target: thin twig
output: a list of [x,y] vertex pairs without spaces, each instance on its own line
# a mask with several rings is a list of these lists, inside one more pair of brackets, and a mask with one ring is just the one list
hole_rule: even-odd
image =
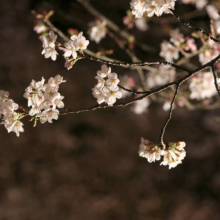
[[177,69],[179,69],[187,72],[191,72],[191,71],[185,68],[174,64],[169,62],[157,62],[159,61],[153,62],[137,62],[131,63],[119,62],[113,61],[115,62],[106,61],[99,59],[98,59],[95,57],[90,56],[88,55],[84,55],[84,57],[90,60],[92,60],[102,63],[110,65],[119,66],[123,66],[121,67],[125,66],[132,67],[141,66],[158,65],[165,65],[173,67]]
[[161,145],[162,145],[164,150],[165,150],[166,146],[164,143],[164,134],[167,126],[170,120],[171,120],[172,114],[174,103],[175,100],[179,89],[181,83],[180,83],[176,85],[176,89],[172,100],[170,106],[169,114],[167,119],[162,129],[160,137]]

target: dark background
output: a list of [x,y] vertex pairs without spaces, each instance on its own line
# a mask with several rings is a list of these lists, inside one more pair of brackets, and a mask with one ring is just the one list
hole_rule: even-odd
[[[189,112],[186,108],[177,108],[167,129],[165,137],[166,141],[185,141],[187,154],[182,164],[171,170],[163,166],[159,166],[159,162],[149,164],[147,160],[138,156],[138,150],[141,136],[155,142],[159,142],[159,135],[168,113],[162,110],[162,105],[152,104],[146,114],[137,115],[130,111],[130,106],[123,108],[113,108],[72,115],[62,116],[52,124],[39,124],[34,129],[28,119],[23,119],[25,132],[20,134],[18,139],[14,133],[8,133],[4,126],[0,126],[0,220],[44,220],[51,219],[56,220],[113,219],[182,220],[186,219],[195,220],[220,219],[219,201],[220,197],[220,136],[219,123],[215,118],[220,114],[219,110],[206,111],[202,110]],[[12,99],[21,105],[26,106],[28,102],[23,98],[24,90],[30,83],[32,79],[40,80],[42,76],[47,79],[58,74],[62,75],[68,81],[60,86],[60,93],[65,96],[64,102],[66,107],[75,110],[87,108],[96,104],[96,100],[92,96],[91,89],[96,83],[95,77],[96,71],[100,69],[100,64],[93,61],[80,61],[68,72],[64,67],[64,60],[60,52],[57,62],[45,58],[41,55],[42,47],[41,43],[33,29],[35,17],[30,13],[33,9],[40,13],[46,10],[55,9],[55,15],[51,18],[55,25],[65,31],[69,26],[84,32],[87,37],[88,22],[94,19],[81,5],[73,1],[1,0],[0,7],[0,89],[9,91]],[[147,32],[141,32],[136,29],[132,31],[137,37],[155,48],[155,54],[147,54],[139,51],[142,60],[152,60],[159,59],[160,44],[164,38],[169,39],[168,34],[162,35],[161,28],[165,31],[178,25],[176,22],[170,26],[165,22],[166,16],[158,23],[150,23],[151,27]],[[123,28],[122,19],[129,7],[129,0],[117,1],[105,1],[91,0],[92,5]],[[116,49],[112,57],[126,61],[131,61],[124,52],[116,48],[116,44],[107,37],[101,43],[102,47]],[[137,77],[137,72],[117,67],[111,69],[121,75],[127,74]],[[194,7],[178,4],[175,8],[180,15],[188,11],[195,10]],[[203,15],[200,20],[195,19],[191,21],[208,29],[207,17]],[[89,49],[97,51],[96,43],[90,43]],[[181,27],[187,33],[188,29]]]

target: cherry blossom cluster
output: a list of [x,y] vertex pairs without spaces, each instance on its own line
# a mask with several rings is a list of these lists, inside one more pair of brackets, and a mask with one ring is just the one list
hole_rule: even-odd
[[[44,35],[40,38],[43,44],[43,49],[42,53],[45,57],[46,58],[51,58],[54,62],[57,58],[57,56],[58,54],[56,50],[56,44],[60,50],[64,51],[64,55],[63,55],[66,61],[65,63],[65,67],[68,69],[72,68],[72,67],[76,60],[78,55],[77,52],[78,52],[82,53],[87,47],[89,43],[89,41],[83,36],[83,32],[81,32],[77,35],[73,35],[71,36],[69,41],[65,43],[64,42],[64,47],[59,46],[62,45],[61,44],[57,42],[56,43],[57,37],[53,31],[49,31],[49,32],[48,36],[44,36]],[[37,31],[38,30],[39,32],[39,29],[35,30]]]
[[143,157],[147,159],[149,163],[154,162],[161,159],[161,156],[163,156],[163,161],[159,164],[164,166],[168,165],[170,169],[175,167],[179,164],[183,162],[181,161],[185,158],[186,154],[184,147],[185,147],[185,142],[168,142],[167,146],[166,144],[166,149],[162,149],[162,145],[160,144],[155,144],[146,139],[142,138],[141,139],[141,143],[139,147],[139,156]]
[[171,67],[163,65],[159,67],[158,72],[151,72],[147,75],[147,79],[146,80],[148,88],[152,89],[153,88],[158,87],[156,86],[161,86],[165,84],[170,82],[175,79],[176,75],[176,72],[174,68],[169,68]]
[[90,28],[88,32],[88,33],[90,36],[90,40],[94,41],[98,44],[101,40],[101,39],[105,38],[106,32],[107,30],[106,25],[106,21],[102,21],[98,19],[97,19],[93,22],[92,22],[89,24]]
[[116,102],[116,99],[118,99],[122,98],[122,93],[119,88],[118,85],[118,84],[120,81],[116,73],[112,73],[111,71],[111,67],[107,67],[106,65],[102,65],[101,68],[101,70],[97,71],[97,76],[95,77],[98,81],[98,82],[94,88],[92,89],[92,93],[95,98],[97,98],[98,105],[104,102],[111,106]]
[[199,60],[202,65],[206,64],[206,63],[211,61],[213,59],[220,54],[220,45],[215,43],[215,42],[211,41],[213,40],[208,39],[208,42],[206,42],[206,49],[202,52],[199,54]]
[[44,80],[43,76],[41,81],[37,82],[33,79],[31,83],[25,90],[24,96],[28,101],[28,106],[32,108],[29,112],[29,115],[34,117],[38,119],[39,118],[41,123],[45,123],[47,121],[52,124],[52,119],[58,120],[59,110],[56,109],[58,108],[63,108],[64,106],[63,100],[64,96],[63,96],[58,92],[59,86],[61,83],[66,82],[64,81],[62,76],[58,75],[53,78],[52,76],[48,81],[49,82],[45,84],[45,78]]
[[161,49],[160,56],[164,58],[167,62],[173,62],[173,61],[178,59],[179,57],[179,51],[183,50],[187,51],[191,50],[192,52],[197,50],[197,47],[193,38],[187,37],[185,39],[182,33],[180,33],[179,28],[170,31],[170,42],[166,41],[163,41],[161,45]]
[[155,13],[157,16],[161,16],[164,13],[170,13],[170,9],[174,10],[175,2],[177,0],[132,0],[130,4],[131,5],[132,13],[133,14],[134,14],[136,18],[141,18],[145,12],[147,12],[147,16],[150,17],[152,17]]
[[[191,99],[202,100],[206,98],[210,98],[218,93],[216,89],[213,85],[214,85],[214,81],[213,74],[212,72],[205,72],[203,73],[201,72],[196,75],[192,77],[189,87],[191,92],[190,97]],[[217,79],[218,83],[217,81],[218,85],[220,83],[220,79]]]
[[15,103],[12,99],[9,99],[9,92],[1,90],[0,91],[0,116],[1,118],[3,114],[3,116],[1,124],[5,124],[4,125],[8,132],[15,132],[18,137],[21,134],[18,132],[22,132],[24,131],[23,127],[23,123],[19,120],[23,117],[22,114],[16,112],[17,109],[18,111],[19,105]]
[[45,57],[46,58],[52,57],[50,58],[54,61],[55,61],[57,57],[58,54],[56,50],[55,49],[55,45],[57,37],[53,31],[50,31],[48,35],[48,37],[47,37],[43,35],[41,38],[42,43],[43,45],[43,49],[42,53]]

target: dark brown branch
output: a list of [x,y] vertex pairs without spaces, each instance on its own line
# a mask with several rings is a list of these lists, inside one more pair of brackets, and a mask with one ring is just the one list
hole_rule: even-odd
[[220,96],[220,92],[218,84],[218,77],[215,71],[215,67],[213,63],[212,68],[212,70],[213,74],[215,87],[217,91],[219,96]]
[[139,92],[132,90],[128,89],[120,85],[118,85],[118,87],[124,90],[133,94],[145,94],[150,92],[148,91]]
[[113,61],[115,62],[106,61],[93,57],[89,55],[84,54],[84,57],[90,60],[92,60],[105,64],[117,66],[123,66],[134,67],[139,66],[139,67],[143,66],[158,65],[167,65],[175,68],[178,69],[188,72],[188,73],[191,72],[191,71],[185,68],[174,64],[169,62],[157,62],[159,61],[153,62],[137,62],[131,63],[119,62]]

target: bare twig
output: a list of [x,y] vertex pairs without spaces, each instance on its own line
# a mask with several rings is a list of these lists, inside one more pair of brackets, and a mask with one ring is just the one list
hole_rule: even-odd
[[167,65],[175,68],[178,69],[188,72],[192,72],[191,71],[185,68],[174,64],[169,62],[157,62],[159,61],[153,62],[136,62],[132,63],[118,62],[114,62],[116,61],[112,62],[106,61],[99,59],[96,58],[88,55],[84,55],[84,57],[90,60],[92,60],[102,63],[110,65],[119,66],[126,66],[131,67],[142,66],[159,65]]
[[165,150],[166,146],[164,143],[164,139],[163,141],[165,131],[168,124],[171,119],[172,115],[172,114],[174,103],[175,100],[180,86],[181,82],[176,85],[176,89],[172,100],[170,106],[169,114],[167,119],[162,129],[160,138],[161,144],[162,145],[164,150]]

